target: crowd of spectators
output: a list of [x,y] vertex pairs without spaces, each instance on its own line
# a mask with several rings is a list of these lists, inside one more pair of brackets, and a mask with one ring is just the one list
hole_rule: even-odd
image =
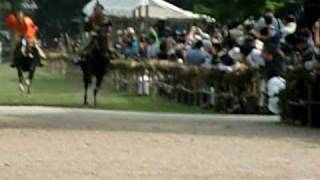
[[151,26],[147,31],[139,32],[133,27],[128,27],[124,29],[115,29],[116,33],[116,38],[112,40],[112,49],[121,59],[138,61],[159,60],[165,60],[187,65],[208,68],[215,67],[222,72],[229,73],[235,72],[243,67],[256,69],[261,72],[262,82],[260,89],[264,89],[269,99],[269,109],[278,109],[273,107],[277,106],[279,100],[278,97],[280,91],[286,88],[286,80],[283,75],[289,70],[299,69],[312,70],[320,66],[320,20],[316,21],[312,27],[306,27],[297,22],[297,17],[290,13],[282,18],[278,18],[271,9],[265,9],[261,16],[257,19],[251,17],[241,22],[235,22],[224,25],[216,23],[205,28],[198,26],[193,26],[189,29],[175,29],[168,27]]
[[271,79],[272,77],[281,76],[286,69],[291,68],[302,67],[310,70],[316,66],[319,62],[320,32],[320,22],[316,22],[312,29],[306,27],[298,26],[295,16],[290,14],[286,17],[281,19],[276,17],[271,9],[266,9],[261,17],[256,20],[250,18],[242,22],[225,25],[220,25],[216,24],[213,28],[204,30],[199,27],[194,26],[189,30],[173,30],[168,27],[164,37],[159,37],[157,28],[151,27],[146,33],[137,33],[133,27],[129,27],[123,30],[117,30],[117,38],[114,46],[117,52],[122,55],[124,59],[145,60],[152,59],[167,60],[184,64],[197,66],[208,67],[216,66],[222,71],[231,72],[237,70],[243,64],[253,68],[260,68],[264,73],[266,79]]

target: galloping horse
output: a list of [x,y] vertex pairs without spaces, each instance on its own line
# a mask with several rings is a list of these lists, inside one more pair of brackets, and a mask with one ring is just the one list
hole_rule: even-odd
[[84,96],[84,105],[88,105],[88,89],[92,83],[92,80],[94,76],[96,80],[95,82],[95,86],[93,94],[94,96],[94,104],[96,107],[97,103],[97,96],[100,89],[105,76],[107,73],[108,68],[110,63],[110,53],[108,49],[108,30],[104,28],[102,28],[96,32],[96,34],[92,39],[90,45],[90,49],[87,54],[82,57],[82,61],[80,61],[80,66],[83,73],[84,91],[85,89]]
[[[25,39],[21,39],[21,40],[18,44],[14,52],[14,63],[17,70],[19,81],[19,89],[21,93],[25,92],[25,91],[27,87],[27,94],[31,96],[31,86],[36,68],[40,59],[40,57],[37,49],[34,47],[29,46],[27,40]],[[24,77],[24,72],[28,72],[27,78]]]

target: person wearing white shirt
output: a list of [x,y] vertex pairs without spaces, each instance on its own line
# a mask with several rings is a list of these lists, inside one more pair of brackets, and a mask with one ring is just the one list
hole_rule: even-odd
[[283,26],[282,31],[283,38],[282,41],[284,41],[284,40],[287,36],[295,33],[297,28],[296,18],[292,15],[289,15],[286,19],[286,24]]

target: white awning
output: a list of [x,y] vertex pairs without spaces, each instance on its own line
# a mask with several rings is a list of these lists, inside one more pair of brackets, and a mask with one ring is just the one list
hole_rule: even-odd
[[160,19],[199,19],[200,15],[192,13],[191,11],[187,11],[165,1],[161,0],[92,0],[83,8],[83,12],[88,16],[92,14],[95,6],[98,3],[104,7],[104,11],[106,15],[109,15],[119,17],[128,17],[126,18],[137,17],[149,18]]

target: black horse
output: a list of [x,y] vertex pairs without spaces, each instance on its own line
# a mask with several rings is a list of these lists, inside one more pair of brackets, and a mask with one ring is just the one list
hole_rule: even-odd
[[[23,94],[27,89],[27,94],[31,96],[31,87],[35,72],[39,61],[40,61],[40,57],[38,51],[35,47],[31,47],[26,39],[20,39],[22,40],[18,43],[16,48],[14,52],[14,66],[16,67],[18,75],[19,83],[19,89]],[[27,78],[24,77],[24,73],[27,73]]]
[[108,49],[108,30],[107,30],[103,28],[102,29],[96,32],[95,37],[94,35],[89,46],[90,47],[88,53],[82,57],[82,59],[80,62],[80,66],[83,73],[84,91],[85,89],[84,96],[84,105],[88,105],[88,89],[92,83],[93,78],[94,76],[96,80],[95,82],[95,86],[93,94],[94,96],[94,104],[96,107],[97,103],[97,96],[100,89],[105,76],[107,73],[109,67],[110,61],[110,52]]

